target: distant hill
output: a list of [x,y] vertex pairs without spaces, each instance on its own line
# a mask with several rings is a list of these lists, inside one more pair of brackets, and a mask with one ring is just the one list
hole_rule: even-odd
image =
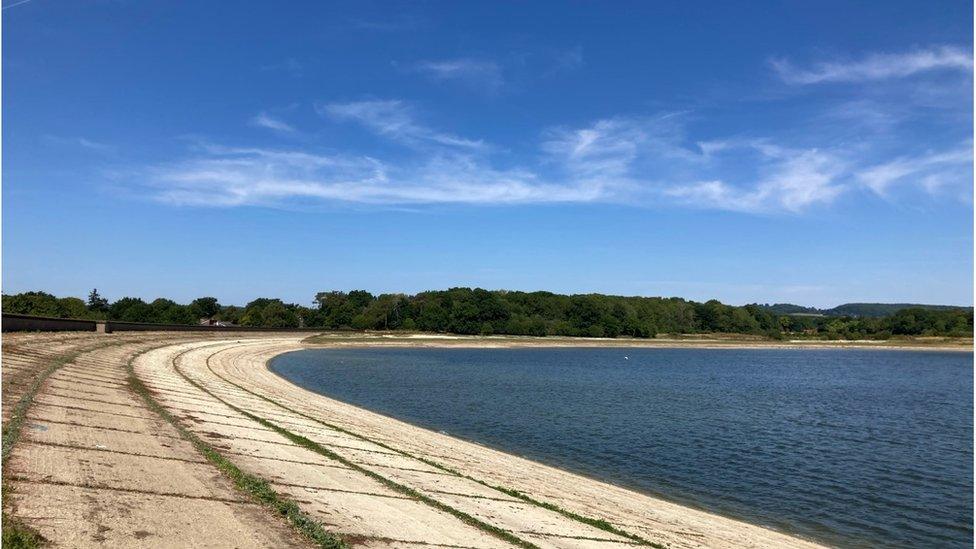
[[951,306],[943,305],[917,304],[892,304],[870,303],[851,303],[841,305],[830,310],[825,313],[829,316],[882,317],[893,314],[900,310],[908,308],[919,308],[931,310],[968,310],[972,308],[968,307]]
[[866,317],[882,317],[889,316],[900,310],[908,308],[919,308],[931,310],[970,310],[970,307],[922,304],[900,303],[895,304],[877,303],[846,303],[830,309],[820,309],[792,304],[782,304],[764,305],[763,307],[774,313],[784,315],[812,315],[835,316]]
[[792,304],[774,304],[772,305],[766,305],[763,307],[771,312],[782,315],[785,314],[824,314],[821,310],[812,307],[808,307]]

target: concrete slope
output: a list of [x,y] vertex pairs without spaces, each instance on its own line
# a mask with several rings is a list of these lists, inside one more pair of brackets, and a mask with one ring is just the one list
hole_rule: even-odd
[[[9,420],[6,413],[24,393],[6,385],[8,370],[23,380],[34,379],[60,357],[77,355],[48,376],[27,410],[21,433],[4,468],[5,481],[10,490],[4,501],[5,511],[36,530],[55,547],[298,547],[307,545],[292,528],[233,487],[232,483],[178,435],[177,431],[153,412],[128,388],[126,363],[135,353],[175,338],[170,335],[142,336],[86,336],[4,334],[3,357],[5,426]],[[22,390],[24,382],[12,387]]]
[[[281,379],[266,368],[267,360],[280,353],[301,348],[297,338],[203,349],[178,361],[182,374],[220,394],[225,400],[319,444],[347,460],[533,544],[544,547],[611,547],[643,541],[673,547],[816,547],[812,543],[752,525],[680,506],[427,430],[306,391]],[[598,528],[584,519],[606,520],[612,528]]]

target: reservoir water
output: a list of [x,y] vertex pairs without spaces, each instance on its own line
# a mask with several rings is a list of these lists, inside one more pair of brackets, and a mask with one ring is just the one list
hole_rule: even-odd
[[314,349],[285,354],[271,361],[272,371],[307,389],[405,421],[667,499],[842,547],[973,547],[973,355],[968,353],[859,350],[705,349],[429,349]]

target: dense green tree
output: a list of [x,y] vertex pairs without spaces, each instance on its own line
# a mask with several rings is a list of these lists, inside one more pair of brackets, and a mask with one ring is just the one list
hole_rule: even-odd
[[279,300],[274,300],[263,307],[261,326],[271,328],[295,328],[299,327],[299,318],[294,310],[287,307]]
[[205,318],[211,318],[218,314],[221,308],[216,298],[212,297],[202,297],[194,300],[190,303],[189,307],[191,315],[198,319]]
[[136,322],[194,324],[202,317],[210,317],[244,326],[284,328],[304,326],[332,329],[387,330],[417,330],[466,334],[554,335],[604,337],[653,337],[660,333],[677,334],[700,333],[733,333],[762,335],[775,338],[792,337],[835,339],[883,339],[894,336],[973,336],[973,308],[903,307],[888,316],[848,316],[801,312],[778,313],[775,306],[753,304],[740,307],[727,305],[715,300],[699,303],[678,298],[608,296],[599,294],[562,295],[545,292],[509,292],[459,287],[441,291],[426,291],[415,295],[383,294],[376,296],[364,290],[321,292],[315,295],[316,307],[310,308],[271,298],[257,298],[243,307],[220,305],[214,297],[203,297],[185,305],[161,298],[147,304],[139,298],[126,297],[109,304],[93,289],[87,304],[76,298],[59,298],[40,291],[3,296],[3,312],[70,318],[106,318]]
[[370,292],[363,290],[355,290],[348,293],[348,298],[353,307],[361,310],[369,306],[375,298]]
[[417,324],[421,330],[435,332],[442,332],[447,331],[450,321],[449,315],[438,300],[430,299],[424,303],[418,304],[419,314],[417,318]]
[[87,302],[87,307],[89,311],[104,313],[109,311],[109,302],[99,294],[97,288],[92,290],[89,294]]
[[410,314],[410,305],[405,296],[398,294],[383,294],[373,300],[360,315],[359,325],[368,329],[389,330],[400,328],[403,322]]
[[373,327],[368,315],[358,319],[356,317],[364,314],[367,308],[373,304],[375,297],[370,293],[363,290],[357,290],[347,293],[336,291],[316,293],[315,300],[319,306],[320,315],[316,315],[317,326],[333,329],[346,329],[359,326],[358,330]]
[[89,311],[85,302],[79,298],[73,297],[58,298],[58,316],[64,318],[89,318]]
[[229,306],[222,306],[219,312],[215,316],[216,319],[221,321],[228,322],[235,325],[241,325],[241,317],[243,313],[243,309],[240,307],[231,305]]
[[61,317],[61,311],[57,298],[50,294],[38,291],[32,291],[10,296],[4,294],[2,303],[4,312],[15,314],[25,314],[50,317]]
[[240,317],[241,326],[256,327],[281,328],[295,328],[300,326],[302,321],[299,315],[300,308],[296,305],[286,305],[280,299],[260,298],[247,304]]
[[130,297],[125,297],[111,304],[108,313],[109,319],[114,320],[130,322],[154,322],[154,316],[152,307],[141,299]]
[[150,322],[169,324],[193,324],[197,322],[199,317],[192,312],[192,307],[178,304],[170,299],[159,298],[150,303],[152,313]]

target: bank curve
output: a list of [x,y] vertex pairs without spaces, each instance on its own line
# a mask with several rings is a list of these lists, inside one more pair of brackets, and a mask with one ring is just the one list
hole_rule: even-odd
[[[682,548],[780,547],[811,548],[813,543],[767,529],[664,501],[437,433],[306,391],[271,373],[266,363],[279,354],[304,348],[301,337],[293,334],[160,334],[57,336],[34,334],[4,335],[4,377],[35,393],[26,407],[4,392],[5,460],[8,450],[6,431],[18,409],[25,417],[5,471],[4,510],[14,521],[56,545],[125,547],[155,545],[269,547],[297,546],[432,547],[491,548],[498,547],[621,548],[640,546]],[[47,379],[31,378],[30,372],[47,372]]]
[[[415,426],[304,390],[271,372],[266,365],[273,356],[303,348],[299,338],[272,338],[262,341],[209,348],[183,358],[183,373],[292,433],[307,438],[359,467],[540,547],[619,547],[638,544],[680,548],[719,547],[816,547],[813,543],[749,524],[664,501]],[[373,529],[367,522],[342,526],[366,533]],[[315,503],[328,511],[330,502]],[[397,531],[378,534],[393,537]]]

